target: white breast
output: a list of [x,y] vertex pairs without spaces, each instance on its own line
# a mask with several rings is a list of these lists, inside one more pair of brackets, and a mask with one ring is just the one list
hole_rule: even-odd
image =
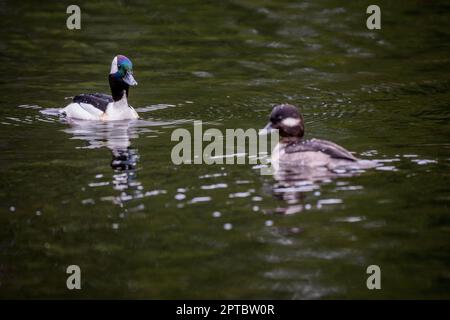
[[125,93],[121,100],[108,104],[103,120],[120,120],[137,119],[138,115],[136,111],[130,106],[128,104]]
[[130,106],[126,106],[126,108],[119,108],[115,106],[113,105],[115,104],[110,104],[106,110],[102,120],[121,120],[138,119],[138,115],[134,108]]

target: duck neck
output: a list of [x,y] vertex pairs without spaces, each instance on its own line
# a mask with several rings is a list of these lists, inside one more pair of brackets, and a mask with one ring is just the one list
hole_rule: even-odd
[[287,144],[296,143],[301,141],[302,139],[302,137],[295,137],[289,136],[291,137],[282,137],[280,141],[280,143]]
[[109,81],[112,97],[115,103],[116,102],[121,101],[125,96],[125,102],[128,95],[129,85],[124,82],[119,72],[117,72],[109,75]]

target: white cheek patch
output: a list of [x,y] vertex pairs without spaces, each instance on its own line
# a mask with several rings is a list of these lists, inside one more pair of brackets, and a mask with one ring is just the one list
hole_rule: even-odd
[[299,119],[291,118],[293,117],[289,117],[281,121],[282,125],[289,127],[294,127],[298,125],[299,125],[300,121]]
[[117,72],[118,71],[117,62],[117,56],[115,57],[114,58],[111,64],[110,74],[113,74]]

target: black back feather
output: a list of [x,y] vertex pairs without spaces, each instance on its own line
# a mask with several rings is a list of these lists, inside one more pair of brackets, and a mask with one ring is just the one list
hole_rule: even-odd
[[73,98],[73,102],[78,103],[84,103],[92,105],[98,109],[104,112],[106,111],[107,105],[112,102],[113,102],[113,100],[112,96],[106,94],[98,93],[95,93],[91,94],[82,94],[78,95]]

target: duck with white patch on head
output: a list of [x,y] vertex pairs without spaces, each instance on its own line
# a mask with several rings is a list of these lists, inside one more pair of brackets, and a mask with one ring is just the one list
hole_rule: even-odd
[[128,104],[128,99],[129,87],[137,85],[137,81],[133,78],[133,66],[131,60],[122,55],[116,55],[112,62],[109,77],[109,82],[112,95],[102,94],[103,93],[83,94],[75,96],[72,103],[60,110],[60,114],[70,119],[89,120],[95,120],[108,121],[117,120],[138,119],[139,117],[133,107]]
[[352,153],[340,146],[330,141],[315,139],[304,140],[304,124],[303,117],[295,106],[287,104],[281,104],[273,108],[270,117],[270,121],[264,129],[267,132],[273,129],[279,129],[280,141],[273,151],[271,163],[275,170],[300,167],[305,168],[325,168],[331,171],[342,170],[366,169],[374,167],[378,165],[375,161],[363,160],[356,158]]

